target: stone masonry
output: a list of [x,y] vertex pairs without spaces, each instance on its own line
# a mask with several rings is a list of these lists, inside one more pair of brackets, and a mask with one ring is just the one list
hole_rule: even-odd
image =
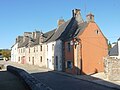
[[112,57],[106,57],[105,59],[104,57],[104,62],[105,70],[104,70],[106,78],[113,81],[120,81],[120,59],[110,58]]

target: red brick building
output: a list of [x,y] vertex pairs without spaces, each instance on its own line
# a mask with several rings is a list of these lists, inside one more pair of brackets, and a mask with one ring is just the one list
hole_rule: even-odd
[[87,20],[86,22],[82,21],[79,22],[76,18],[79,16],[81,17],[78,18],[82,18],[81,15],[78,14],[80,14],[80,10],[76,9],[76,12],[73,12],[73,20],[74,22],[77,21],[75,25],[75,23],[73,24],[71,29],[69,30],[64,38],[64,55],[65,63],[64,61],[65,66],[65,70],[67,73],[76,74],[91,74],[99,72],[104,71],[103,58],[104,57],[108,54],[108,49],[107,40],[96,23],[94,21],[94,15],[91,14],[91,13],[86,16]]

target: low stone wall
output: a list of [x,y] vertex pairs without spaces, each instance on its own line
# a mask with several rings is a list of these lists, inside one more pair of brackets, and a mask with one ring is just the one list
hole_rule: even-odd
[[105,59],[104,57],[104,62],[105,70],[104,71],[107,79],[114,81],[120,81],[120,59],[115,59],[110,57],[106,57]]
[[31,90],[52,90],[52,89],[44,84],[38,80],[33,76],[26,72],[25,70],[21,69],[11,66],[7,66],[7,71],[8,71],[16,75],[22,79],[29,87]]

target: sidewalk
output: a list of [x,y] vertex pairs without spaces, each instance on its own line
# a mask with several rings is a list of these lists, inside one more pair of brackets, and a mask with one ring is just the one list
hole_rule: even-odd
[[45,68],[40,68],[39,66],[26,64],[22,64],[14,62],[8,61],[0,61],[0,64],[4,64],[4,69],[2,70],[6,70],[6,68],[9,64],[10,65],[23,69],[28,72],[30,73],[43,72],[47,72],[49,70]]

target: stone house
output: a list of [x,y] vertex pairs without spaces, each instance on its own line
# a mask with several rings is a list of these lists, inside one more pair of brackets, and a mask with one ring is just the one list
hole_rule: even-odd
[[61,20],[58,20],[58,26],[56,30],[55,28],[55,31],[51,38],[46,42],[47,48],[47,66],[48,68],[53,70],[62,71],[62,41],[59,39],[57,38],[61,37],[62,33],[64,32],[66,28],[69,23],[69,21],[65,22],[63,19],[59,19]]
[[112,47],[109,52],[109,56],[117,59],[120,59],[120,37],[117,42],[112,43]]
[[26,49],[30,41],[31,40],[27,37],[32,37],[32,33],[30,32],[24,32],[23,39],[18,48],[18,63],[22,63],[23,64],[27,63],[27,57],[26,59],[27,55],[26,50],[28,49]]

